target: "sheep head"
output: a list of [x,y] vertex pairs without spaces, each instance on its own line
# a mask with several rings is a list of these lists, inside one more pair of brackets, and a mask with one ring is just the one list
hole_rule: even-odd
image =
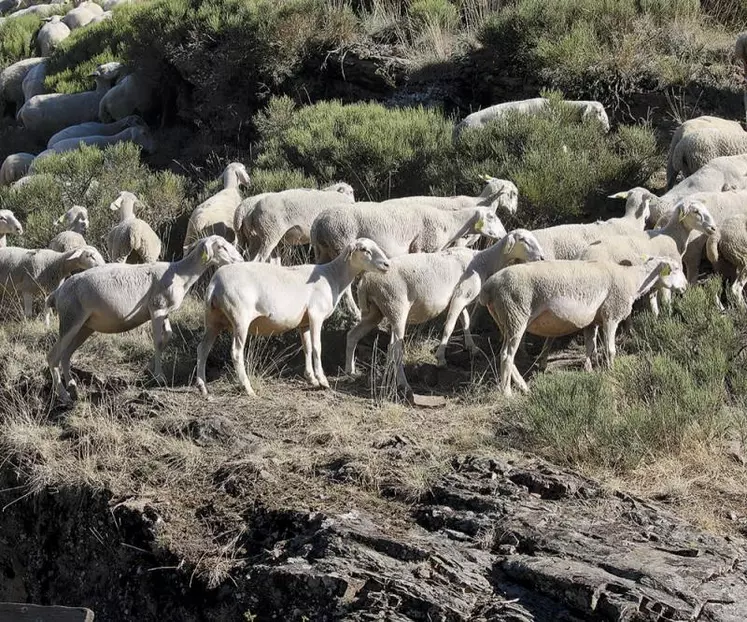
[[717,225],[715,220],[703,203],[699,201],[687,201],[683,200],[676,205],[674,217],[689,230],[694,230],[699,231],[708,235],[713,235],[717,230]]
[[506,231],[501,221],[491,208],[478,208],[478,217],[473,227],[474,232],[484,236],[496,239],[502,238],[506,235]]
[[480,195],[482,199],[488,201],[493,210],[500,208],[504,209],[511,214],[516,214],[518,207],[518,189],[514,183],[510,181],[484,175],[480,177],[486,184]]
[[187,254],[198,253],[200,254],[202,264],[206,266],[221,266],[235,263],[244,262],[243,258],[233,245],[224,238],[217,235],[212,235],[198,241],[188,250]]
[[340,182],[323,188],[324,191],[335,192],[339,193],[350,198],[351,200],[355,201],[354,191],[353,187],[348,184],[344,182]]
[[105,264],[105,260],[96,248],[92,246],[86,246],[66,252],[66,261],[72,270],[84,270]]
[[350,263],[358,272],[371,271],[385,272],[389,270],[390,264],[389,260],[384,252],[374,241],[367,238],[358,238],[347,246],[341,255],[343,261]]
[[544,260],[544,252],[539,242],[533,233],[525,229],[516,229],[506,236],[503,250],[503,254],[508,263],[525,263]]
[[13,233],[21,235],[23,234],[23,228],[21,224],[10,209],[0,209],[0,233],[3,234]]
[[54,222],[59,226],[65,225],[68,230],[73,230],[84,235],[87,231],[90,225],[87,208],[75,204]]

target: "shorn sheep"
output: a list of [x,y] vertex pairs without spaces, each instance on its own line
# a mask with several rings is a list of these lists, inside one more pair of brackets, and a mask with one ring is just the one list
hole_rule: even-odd
[[277,253],[277,248],[280,243],[291,246],[303,245],[310,243],[310,230],[315,219],[325,208],[354,202],[353,189],[348,184],[340,183],[322,190],[308,189],[294,189],[268,194],[257,201],[252,209],[245,214],[241,224],[242,237],[246,240],[246,246],[249,256],[256,261],[267,261]]
[[7,209],[0,209],[0,248],[5,248],[7,245],[7,241],[6,236],[9,234],[23,235],[23,227],[11,210]]
[[72,151],[79,149],[81,145],[96,147],[103,149],[107,146],[116,144],[122,142],[131,142],[138,145],[147,153],[152,153],[155,149],[155,142],[152,135],[147,127],[136,126],[127,128],[115,134],[102,136],[98,135],[81,136],[58,141],[51,147],[42,152],[36,157],[35,161],[39,161],[51,155]]
[[99,117],[102,122],[112,122],[134,114],[144,115],[148,113],[153,105],[153,85],[149,83],[142,77],[135,74],[129,74],[120,80],[102,99],[99,105]]
[[[703,116],[685,121],[674,132],[670,142],[667,159],[667,189],[671,189],[675,184],[677,175],[681,168],[675,166],[674,158],[677,146],[682,139],[691,133],[704,129],[710,129],[717,128],[725,131],[738,133],[742,131],[742,126],[737,122],[711,116]],[[722,155],[734,155],[732,154],[719,154]]]
[[251,180],[244,164],[236,161],[226,166],[222,174],[223,189],[197,206],[190,216],[185,237],[184,248],[188,247],[201,236],[209,234],[220,235],[232,243],[235,239],[235,232],[233,228],[234,212],[243,199],[240,190],[241,185],[250,186]]
[[162,378],[161,354],[171,338],[172,332],[169,315],[179,308],[189,290],[208,268],[244,261],[232,245],[218,236],[211,236],[197,242],[182,260],[175,262],[161,262],[142,265],[110,264],[72,276],[47,297],[46,304],[48,308],[57,310],[59,317],[59,338],[46,356],[56,393],[63,402],[71,401],[69,389],[76,385],[70,374],[70,357],[94,332],[109,333],[123,333],[151,320],[155,350],[153,363],[155,377]]
[[47,66],[46,58],[42,62],[37,64],[28,71],[22,81],[22,90],[24,101],[23,103],[27,102],[34,96],[46,93],[45,83]]
[[725,266],[730,266],[735,273],[735,277],[731,285],[731,291],[735,300],[741,307],[745,306],[743,291],[747,281],[747,213],[741,213],[726,218],[721,224],[717,233],[707,238],[706,245],[707,256],[717,272],[724,273],[729,273]]
[[673,166],[676,170],[681,171],[684,177],[688,177],[708,163],[718,157],[738,155],[747,153],[747,133],[740,128],[738,130],[713,127],[690,132],[682,138],[674,149],[673,158]]
[[611,366],[616,355],[615,338],[618,324],[630,315],[634,301],[659,284],[669,289],[683,290],[687,284],[684,274],[674,261],[666,258],[654,257],[637,266],[621,266],[611,262],[551,261],[510,266],[491,277],[484,285],[479,296],[480,303],[486,306],[497,325],[503,339],[500,355],[500,387],[505,396],[511,396],[511,381],[524,393],[529,389],[513,361],[525,332],[547,338],[565,336],[583,330],[586,344],[585,369],[590,370],[595,351],[595,334],[597,326],[601,326],[605,336],[606,362]]
[[205,300],[205,334],[197,351],[197,387],[206,396],[206,359],[217,337],[224,328],[233,332],[232,357],[239,381],[249,396],[254,393],[245,369],[244,351],[247,335],[275,335],[295,329],[299,330],[305,355],[305,377],[313,386],[330,387],[321,364],[321,334],[323,322],[332,314],[343,292],[347,290],[358,274],[367,271],[385,271],[389,269],[389,260],[376,243],[368,239],[360,238],[350,243],[336,259],[326,264],[285,267],[256,262],[219,268],[209,283]]
[[46,23],[39,31],[36,37],[36,42],[41,56],[48,57],[58,46],[63,41],[70,35],[71,30],[61,19],[60,15],[54,15],[43,19]]
[[60,252],[64,252],[85,246],[87,245],[84,236],[88,230],[89,224],[88,212],[86,208],[78,205],[74,205],[63,214],[55,223],[57,226],[65,226],[66,230],[61,232],[54,237],[47,246],[51,249]]
[[[388,351],[389,355],[396,365],[398,386],[404,388],[408,395],[412,393],[406,378],[402,364],[406,326],[421,324],[435,318],[448,308],[453,290],[477,252],[469,249],[456,248],[434,253],[418,253],[399,256],[390,260],[390,269],[384,273],[368,272],[362,275],[357,290],[362,316],[360,320],[347,334],[345,369],[347,374],[356,375],[355,352],[359,341],[367,334],[376,328],[384,318],[391,325],[391,338]],[[465,346],[472,351],[475,347],[469,328],[470,320],[466,307],[460,315],[464,329]]]
[[[542,261],[544,257],[544,250],[532,232],[524,229],[516,229],[491,246],[475,255],[454,287],[448,301],[448,308],[441,340],[436,353],[439,366],[446,366],[445,355],[449,340],[460,316],[463,322],[467,319],[464,315],[467,306],[478,297],[482,285],[489,277],[512,263]],[[465,324],[465,341],[474,354],[474,344],[470,345],[473,340],[466,335],[468,328]]]
[[24,104],[18,112],[17,119],[30,131],[40,137],[47,138],[66,127],[98,119],[98,108],[100,100],[108,90],[121,69],[121,63],[107,63],[98,67],[89,75],[95,79],[96,86],[95,90],[69,94],[56,93],[36,95]]
[[[95,248],[88,246],[63,253],[47,249],[30,249],[14,247],[0,248],[0,285],[5,293],[21,294],[25,317],[30,318],[33,314],[33,300],[35,296],[45,296],[59,286],[61,282],[73,272],[104,265],[105,261]],[[45,311],[45,323],[49,325],[50,313]]]
[[[529,115],[537,115],[543,113],[549,104],[549,100],[542,98],[535,98],[526,100],[506,102],[492,106],[466,116],[454,129],[454,139],[458,138],[463,130],[470,128],[480,128],[490,122],[501,118],[508,114],[515,113]],[[610,129],[609,118],[602,104],[596,101],[577,101],[569,100],[562,103],[576,113],[579,121],[594,119],[600,123],[606,132]]]
[[23,153],[24,152],[8,155],[0,167],[0,186],[5,185],[9,185],[25,176],[29,171],[32,164],[35,158],[35,154]]
[[131,127],[147,127],[141,117],[135,115],[131,115],[111,123],[89,122],[68,127],[53,135],[47,142],[47,148],[51,148],[60,141],[89,136],[110,136],[115,135]]
[[24,105],[25,99],[23,91],[23,81],[30,71],[39,64],[44,63],[45,59],[38,57],[21,60],[8,66],[0,72],[0,113],[2,113],[5,107],[9,104],[13,105],[14,114]]
[[129,261],[146,263],[158,261],[161,251],[161,240],[149,225],[143,220],[136,218],[134,209],[139,202],[138,197],[131,192],[121,191],[118,196],[110,205],[110,210],[118,212],[119,221],[110,231],[108,237],[108,245],[110,256],[114,262],[123,263]]

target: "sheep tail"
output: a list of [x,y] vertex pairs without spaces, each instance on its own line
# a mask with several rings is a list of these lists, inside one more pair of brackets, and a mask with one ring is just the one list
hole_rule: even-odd
[[706,254],[709,260],[714,267],[716,267],[718,263],[719,259],[719,255],[718,246],[720,239],[720,235],[717,233],[712,235],[708,236],[706,243]]

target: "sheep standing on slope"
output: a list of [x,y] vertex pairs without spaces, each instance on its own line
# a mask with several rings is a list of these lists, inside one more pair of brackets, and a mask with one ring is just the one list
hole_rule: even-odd
[[315,219],[325,208],[354,202],[353,189],[348,184],[340,183],[322,190],[308,189],[292,189],[265,195],[256,202],[252,210],[247,210],[240,227],[250,257],[256,261],[267,261],[276,254],[278,245],[282,242],[291,247],[310,243],[310,230]]
[[[549,104],[549,100],[542,98],[535,98],[526,100],[506,102],[492,106],[466,116],[454,129],[454,139],[457,139],[463,130],[469,128],[480,128],[490,122],[501,118],[512,113],[536,116],[544,113]],[[562,103],[573,111],[580,122],[595,119],[601,124],[605,132],[609,132],[610,126],[609,119],[603,105],[596,101],[577,101],[569,100]]]
[[[682,139],[692,133],[704,129],[720,129],[728,133],[737,133],[742,132],[742,126],[737,122],[711,116],[701,116],[684,122],[676,129],[670,142],[667,159],[667,189],[671,189],[675,184],[678,172],[682,170],[680,166],[675,166],[675,150]],[[723,155],[733,155],[731,154],[720,154]]]
[[26,153],[25,152],[8,155],[0,167],[0,186],[5,185],[9,185],[25,176],[28,172],[35,158],[34,154]]
[[605,348],[608,364],[612,366],[616,353],[615,336],[619,323],[630,315],[634,301],[659,284],[669,289],[682,290],[688,285],[680,268],[671,259],[655,257],[648,260],[642,265],[622,266],[609,262],[551,261],[510,266],[491,277],[484,285],[479,296],[480,303],[486,306],[497,325],[503,339],[500,357],[500,388],[506,396],[511,396],[511,380],[524,392],[528,391],[527,385],[515,365],[514,359],[525,332],[547,338],[560,337],[584,330],[586,349],[585,369],[590,369],[595,352],[595,327],[600,324],[605,334]]
[[64,252],[87,246],[84,236],[87,232],[89,225],[89,220],[87,208],[78,205],[74,205],[63,214],[56,222],[57,226],[64,225],[66,229],[55,236],[48,245],[48,248],[60,252]]
[[62,20],[66,26],[68,26],[71,31],[87,25],[93,21],[96,17],[104,12],[103,8],[93,2],[85,2],[80,4],[66,13]]
[[[0,248],[0,286],[5,293],[22,294],[25,317],[30,318],[33,314],[33,300],[35,296],[44,296],[55,289],[67,277],[74,271],[85,270],[105,263],[103,258],[95,248],[88,246],[63,253],[48,249],[29,249],[13,247]],[[49,325],[49,314],[45,312],[45,323]]]
[[234,214],[242,200],[242,196],[239,188],[242,184],[246,186],[250,186],[251,180],[245,166],[239,162],[232,162],[222,172],[223,189],[196,207],[190,217],[187,228],[184,245],[185,250],[201,236],[209,234],[220,235],[232,243],[235,239],[235,232],[233,228]]
[[25,100],[23,90],[23,83],[25,78],[32,69],[46,60],[38,57],[24,59],[10,65],[0,72],[0,114],[8,103],[14,106],[14,111],[20,110],[24,104]]
[[23,235],[23,227],[11,210],[7,209],[0,209],[0,248],[3,248],[7,247],[7,234],[12,234]]
[[688,177],[708,163],[718,157],[738,155],[747,153],[747,133],[740,128],[738,130],[713,127],[690,132],[682,138],[674,149],[673,158],[673,168],[682,172],[684,177]]
[[57,46],[69,36],[71,31],[65,23],[61,21],[60,15],[54,15],[43,19],[46,23],[39,31],[36,37],[36,43],[39,49],[40,55],[44,57],[50,56]]
[[108,244],[110,256],[114,262],[124,263],[131,259],[136,263],[150,263],[158,261],[161,251],[161,241],[148,223],[135,217],[134,207],[139,203],[138,197],[131,192],[121,191],[118,196],[110,205],[111,211],[118,211],[119,221],[110,231],[108,237]]
[[117,76],[122,67],[120,63],[113,62],[100,65],[89,75],[95,79],[96,90],[70,94],[55,93],[38,95],[33,97],[20,108],[17,118],[28,130],[41,137],[47,138],[65,128],[73,125],[98,120],[98,107],[101,99],[111,87],[111,83]]
[[211,236],[197,242],[184,259],[176,262],[161,262],[142,265],[111,264],[75,275],[67,280],[48,297],[46,303],[48,308],[57,310],[59,317],[59,338],[46,357],[51,372],[56,393],[62,401],[69,402],[71,398],[68,389],[75,386],[70,374],[70,357],[94,332],[119,333],[128,331],[151,320],[155,350],[154,359],[154,374],[162,378],[161,354],[171,338],[172,332],[169,316],[179,308],[190,288],[208,268],[244,261],[231,245],[218,236]]
[[153,86],[143,78],[135,74],[129,74],[120,80],[102,99],[99,105],[99,119],[105,123],[115,121],[134,114],[144,115],[148,113],[153,105]]
[[233,333],[232,357],[239,381],[250,396],[254,394],[245,367],[244,351],[247,334],[275,335],[294,329],[299,330],[305,355],[305,376],[313,386],[330,387],[321,364],[321,334],[323,322],[332,314],[343,292],[347,290],[358,274],[367,271],[385,271],[389,269],[389,260],[375,242],[362,238],[354,241],[333,261],[323,265],[307,265],[287,267],[255,262],[219,268],[208,286],[205,302],[205,334],[198,348],[197,363],[197,386],[203,394],[207,394],[205,371],[207,357],[217,337],[223,329],[230,328]]

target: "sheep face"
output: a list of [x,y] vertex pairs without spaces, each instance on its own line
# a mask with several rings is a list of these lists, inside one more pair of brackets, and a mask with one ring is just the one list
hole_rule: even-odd
[[235,178],[239,185],[249,186],[251,184],[251,180],[244,164],[237,162],[235,162],[228,165],[225,170],[223,175],[224,181],[224,187],[227,187],[226,181],[233,176]]
[[86,270],[97,266],[101,266],[105,264],[105,261],[97,249],[91,246],[86,246],[68,252],[67,260],[72,263],[72,270]]
[[75,231],[81,234],[85,234],[88,230],[90,224],[87,210],[86,207],[74,205],[57,220],[56,224],[61,225],[65,225],[67,229]]
[[502,208],[511,214],[516,214],[518,207],[518,189],[515,184],[509,181],[491,177],[485,176],[482,178],[486,181],[486,185],[481,194],[481,197],[486,198],[490,201],[490,205],[494,209]]
[[593,119],[599,122],[602,126],[605,132],[609,132],[610,128],[609,119],[602,105],[597,102],[590,102],[587,106],[582,115],[582,120],[585,121]]
[[139,203],[138,197],[133,193],[126,191],[120,191],[118,196],[109,206],[110,210],[115,211],[119,210],[124,207],[128,207],[128,206],[132,208]]
[[544,252],[538,240],[530,231],[523,229],[517,229],[508,234],[504,250],[505,257],[512,263],[525,263],[544,260]]
[[217,235],[213,235],[205,238],[198,244],[202,244],[201,258],[203,263],[212,266],[221,266],[245,261],[242,256],[233,245],[222,237]]
[[15,233],[20,235],[23,234],[23,228],[21,224],[17,219],[11,210],[3,209],[0,212],[0,233],[4,234]]
[[707,235],[711,235],[715,233],[717,229],[716,222],[703,203],[694,201],[688,204],[680,203],[677,207],[677,212],[680,222],[685,223],[688,229],[699,231]]
[[390,266],[390,262],[385,254],[375,242],[367,238],[359,238],[347,246],[342,255],[344,260],[348,262],[356,269],[360,272],[371,271],[385,272],[389,270]]
[[660,274],[659,279],[662,285],[666,288],[676,292],[684,292],[688,285],[687,277],[686,277],[682,268],[672,261],[669,261]]
[[325,191],[337,192],[343,195],[347,196],[354,201],[355,199],[354,193],[354,189],[348,183],[340,182],[324,188],[324,192]]
[[484,208],[479,210],[480,215],[474,226],[474,232],[484,236],[496,239],[502,238],[506,235],[506,231],[501,221],[491,208]]

